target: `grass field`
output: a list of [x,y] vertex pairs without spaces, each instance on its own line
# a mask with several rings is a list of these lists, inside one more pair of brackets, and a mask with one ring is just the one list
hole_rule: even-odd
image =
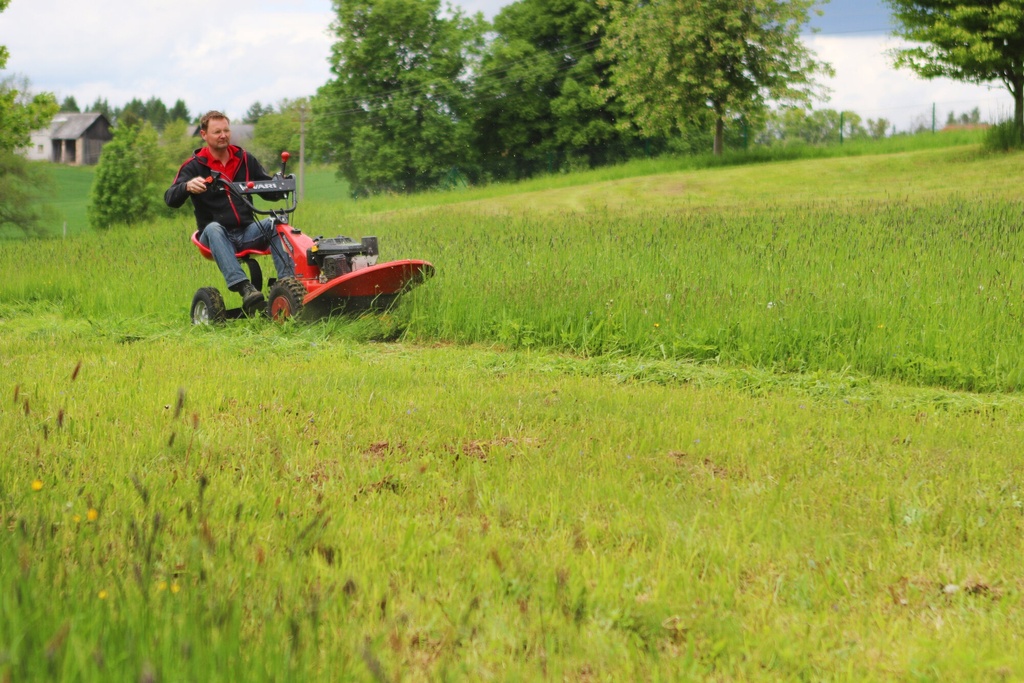
[[5,244],[0,256],[0,396],[0,675],[11,680],[780,680],[1015,680],[1024,676],[1021,552],[1024,498],[1019,458],[1024,410],[1020,390],[1021,198],[1013,177],[1022,157],[955,147],[927,150],[545,183],[415,198],[341,202],[312,196],[295,219],[311,233],[378,234],[385,258],[422,257],[435,262],[439,274],[388,315],[277,326],[258,319],[207,330],[186,324],[191,293],[220,275],[186,243],[192,216],[64,240],[59,269],[18,269],[49,242]]

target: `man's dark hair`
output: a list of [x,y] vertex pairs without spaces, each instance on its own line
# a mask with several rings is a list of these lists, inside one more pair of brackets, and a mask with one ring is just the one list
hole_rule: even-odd
[[227,116],[221,112],[216,110],[210,110],[201,117],[200,122],[200,127],[203,132],[207,131],[209,122],[214,119],[222,119],[229,120]]

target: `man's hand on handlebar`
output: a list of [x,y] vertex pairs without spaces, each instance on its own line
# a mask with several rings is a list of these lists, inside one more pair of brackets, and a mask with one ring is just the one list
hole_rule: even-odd
[[194,194],[200,194],[206,191],[208,187],[207,179],[202,177],[196,177],[186,182],[186,188],[189,193]]

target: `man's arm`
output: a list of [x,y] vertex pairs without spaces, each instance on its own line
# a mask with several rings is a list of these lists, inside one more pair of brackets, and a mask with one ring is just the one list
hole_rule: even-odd
[[188,198],[190,193],[188,186],[189,181],[199,174],[189,167],[192,166],[191,160],[183,164],[171,185],[166,191],[164,197],[165,204],[171,208],[180,208]]

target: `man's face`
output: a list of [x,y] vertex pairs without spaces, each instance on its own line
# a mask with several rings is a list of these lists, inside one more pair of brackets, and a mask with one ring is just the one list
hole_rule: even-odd
[[207,144],[212,151],[217,152],[227,150],[230,144],[230,139],[231,133],[228,119],[216,118],[209,120],[206,131],[201,131],[201,137]]

